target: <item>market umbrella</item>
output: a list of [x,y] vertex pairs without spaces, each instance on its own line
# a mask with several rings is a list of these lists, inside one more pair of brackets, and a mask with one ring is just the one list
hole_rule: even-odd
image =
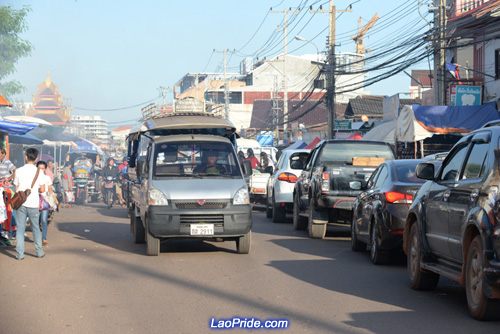
[[34,136],[28,133],[27,133],[23,135],[15,134],[9,134],[9,143],[14,144],[35,145],[41,145],[43,142]]
[[37,124],[24,124],[16,122],[2,121],[0,121],[0,132],[4,132],[10,135],[13,134],[23,135],[32,130],[38,126]]

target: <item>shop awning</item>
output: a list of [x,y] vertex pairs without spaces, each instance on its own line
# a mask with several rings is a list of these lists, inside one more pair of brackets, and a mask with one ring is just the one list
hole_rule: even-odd
[[7,101],[0,93],[0,107],[8,107],[12,106],[12,103]]
[[25,124],[16,122],[2,121],[0,121],[0,132],[4,132],[8,134],[12,134],[23,135],[32,130],[38,126],[37,124],[29,123]]

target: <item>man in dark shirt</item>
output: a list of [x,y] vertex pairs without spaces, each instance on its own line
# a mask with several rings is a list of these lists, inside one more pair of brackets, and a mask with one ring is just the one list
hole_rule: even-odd
[[118,168],[115,164],[115,162],[113,158],[109,158],[107,163],[105,167],[103,168],[101,173],[104,181],[106,180],[108,176],[111,176],[117,178],[114,180],[115,186],[115,192],[119,200],[122,207],[125,203],[122,197],[120,184],[119,183],[118,174],[119,176],[120,172]]

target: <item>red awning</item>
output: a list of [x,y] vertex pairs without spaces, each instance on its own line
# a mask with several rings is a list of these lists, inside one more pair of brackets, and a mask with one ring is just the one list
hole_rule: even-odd
[[12,103],[7,101],[0,93],[0,107],[8,107],[12,106]]

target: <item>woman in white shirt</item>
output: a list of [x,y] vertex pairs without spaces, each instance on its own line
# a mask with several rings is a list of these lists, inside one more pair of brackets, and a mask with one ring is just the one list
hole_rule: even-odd
[[[48,243],[47,238],[47,231],[49,212],[51,210],[40,210],[40,221],[42,228],[42,245],[46,245]],[[52,196],[53,189],[52,188],[52,181],[48,175],[43,174],[43,179],[40,183],[45,185],[45,192],[41,195],[47,198],[48,196]],[[37,166],[44,174],[47,167],[47,163],[43,161],[37,162]]]

